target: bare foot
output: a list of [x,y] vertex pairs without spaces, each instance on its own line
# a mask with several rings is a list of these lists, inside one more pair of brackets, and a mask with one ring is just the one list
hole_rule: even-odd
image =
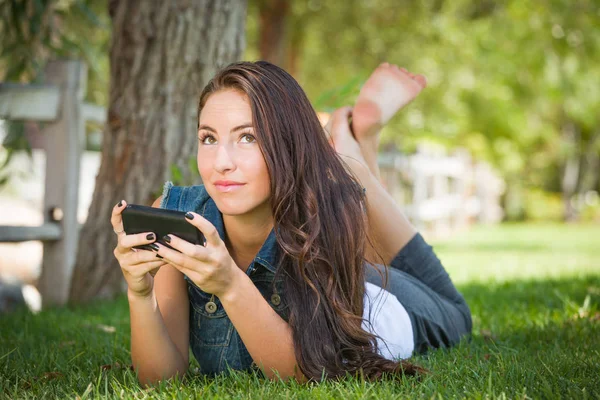
[[354,136],[358,142],[365,160],[372,173],[380,180],[380,175],[377,158],[379,142],[379,133],[382,127],[403,107],[412,101],[426,86],[426,79],[423,75],[413,74],[404,69],[392,64],[383,63],[373,72],[362,88],[352,113],[352,129]]
[[352,114],[352,129],[355,137],[359,142],[372,138],[377,135],[381,128],[403,107],[412,101],[426,86],[426,78],[422,75],[413,74],[404,69],[392,64],[383,63],[374,71],[362,87]]

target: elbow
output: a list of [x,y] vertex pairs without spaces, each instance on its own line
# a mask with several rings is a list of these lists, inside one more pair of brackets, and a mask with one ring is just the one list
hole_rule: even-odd
[[297,365],[294,365],[293,369],[288,368],[284,368],[280,370],[273,368],[262,368],[262,371],[266,378],[272,381],[286,381],[295,379],[299,383],[304,383],[308,381],[308,380]]
[[139,384],[143,387],[150,387],[172,378],[177,377],[181,378],[184,377],[187,371],[187,366],[180,365],[174,368],[166,368],[157,369],[139,368],[135,367],[136,374]]

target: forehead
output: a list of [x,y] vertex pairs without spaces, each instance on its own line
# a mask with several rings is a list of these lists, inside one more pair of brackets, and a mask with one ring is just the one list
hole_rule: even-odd
[[245,123],[252,121],[252,116],[250,104],[246,95],[236,90],[229,89],[216,92],[209,96],[200,114],[199,120],[201,124],[233,124],[241,122]]

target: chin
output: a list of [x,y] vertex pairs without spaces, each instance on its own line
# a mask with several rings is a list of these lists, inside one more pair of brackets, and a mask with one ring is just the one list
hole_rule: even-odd
[[227,198],[225,199],[217,197],[218,198],[213,198],[220,212],[225,215],[234,216],[238,216],[258,212],[260,213],[265,212],[265,207],[270,207],[268,201],[253,201],[242,195],[240,199]]
[[245,207],[228,207],[230,206],[221,207],[217,202],[217,206],[220,212],[224,215],[233,216],[237,216],[244,215],[251,211],[251,208]]
[[217,198],[213,197],[218,209],[222,214],[229,215],[242,215],[247,213],[253,210],[257,206],[250,203],[246,200],[242,199],[243,200],[231,199],[232,198],[227,199],[219,198],[217,194]]

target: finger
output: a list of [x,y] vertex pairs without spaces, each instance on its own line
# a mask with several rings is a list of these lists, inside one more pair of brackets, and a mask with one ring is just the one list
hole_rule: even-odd
[[194,256],[179,252],[158,243],[159,249],[156,253],[161,256],[167,262],[180,270],[186,269],[188,272],[201,273],[204,269],[205,263],[209,262],[210,257],[208,254],[209,250],[201,246],[195,246],[197,253],[192,252],[192,254],[199,254]]
[[[156,256],[162,257],[164,261],[175,266],[178,265],[182,265],[187,262],[188,256],[178,251],[169,248],[159,243],[155,243],[159,248],[159,250],[155,251]],[[188,264],[189,266],[189,261]]]
[[222,240],[217,230],[213,224],[209,221],[197,213],[191,212],[186,213],[186,221],[194,226],[203,233],[206,239],[207,245],[216,246],[221,244]]
[[121,258],[122,263],[126,266],[127,270],[131,269],[149,262],[165,262],[162,260],[156,258],[156,252],[152,251],[145,250],[141,250],[137,252],[130,252],[125,255]]
[[119,235],[119,243],[117,248],[120,253],[128,253],[133,250],[133,251],[137,250],[132,247],[136,246],[153,243],[156,239],[156,235],[152,232],[146,232],[144,233],[135,234],[129,235]]
[[129,248],[136,246],[153,243],[156,239],[155,233],[151,232],[145,232],[143,233],[133,234],[129,235],[125,235],[120,238],[121,245],[124,247]]
[[198,272],[195,267],[197,267],[198,260],[192,258],[185,254],[179,252],[157,243],[159,247],[157,254],[161,256],[163,260],[179,270],[188,269],[186,270]]
[[203,277],[202,271],[197,269],[198,268],[189,268],[185,266],[170,261],[166,263],[179,271],[186,276],[191,279],[195,279]]
[[132,267],[130,271],[128,271],[130,275],[138,276],[142,276],[147,273],[151,273],[152,277],[157,274],[159,268],[167,264],[161,260],[156,261],[148,262],[136,265]]
[[199,260],[203,261],[207,260],[209,250],[203,246],[191,243],[172,234],[169,234],[162,239],[174,248],[178,250],[189,257]]
[[200,273],[199,271],[187,268],[180,265],[174,264],[170,264],[180,272],[185,275],[190,279],[193,280],[198,277]]
[[113,228],[113,230],[118,232],[123,231],[122,217],[121,214],[123,210],[126,206],[127,204],[125,200],[121,200],[118,204],[114,206],[112,211],[111,218],[111,224]]
[[159,269],[163,266],[168,264],[160,260],[161,263],[162,264],[154,268],[149,271],[148,271],[152,277],[156,277],[155,276],[159,271]]

